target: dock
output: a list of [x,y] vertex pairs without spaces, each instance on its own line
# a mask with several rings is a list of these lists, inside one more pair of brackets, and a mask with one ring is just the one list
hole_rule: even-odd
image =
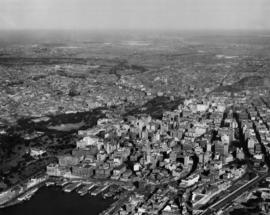
[[101,186],[94,190],[91,194],[91,195],[95,196],[99,194],[105,190],[111,185],[108,184],[103,185],[105,186]]
[[66,192],[71,192],[80,186],[82,184],[79,182],[75,182],[77,183],[72,183],[65,186],[63,190]]

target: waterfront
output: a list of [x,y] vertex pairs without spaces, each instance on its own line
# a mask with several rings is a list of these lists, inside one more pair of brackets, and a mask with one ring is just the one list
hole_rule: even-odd
[[90,195],[80,196],[77,192],[66,193],[62,191],[60,187],[43,187],[37,191],[29,201],[22,202],[21,204],[16,205],[2,209],[0,209],[0,214],[9,215],[25,214],[30,215],[48,215],[46,214],[55,215],[75,215],[79,214],[82,215],[87,214],[96,215],[109,207],[113,203],[114,199],[102,199],[100,196],[94,197]]

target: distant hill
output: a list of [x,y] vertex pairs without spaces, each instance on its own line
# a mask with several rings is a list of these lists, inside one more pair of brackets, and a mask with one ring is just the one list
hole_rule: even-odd
[[247,89],[257,87],[270,87],[270,79],[269,77],[265,77],[256,75],[255,76],[251,76],[245,77],[236,82],[231,85],[221,86],[215,89],[214,92],[220,92],[225,91],[232,92],[236,92]]

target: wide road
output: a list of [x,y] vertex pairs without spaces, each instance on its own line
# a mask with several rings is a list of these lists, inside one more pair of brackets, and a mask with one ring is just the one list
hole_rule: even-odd
[[255,178],[250,181],[246,184],[239,188],[233,192],[229,194],[222,199],[215,203],[206,210],[201,213],[201,215],[209,215],[213,214],[214,211],[218,211],[219,210],[227,204],[231,202],[236,198],[240,196],[241,194],[245,192],[254,185],[260,181],[264,179],[268,176],[269,176],[269,173],[264,173],[266,174],[256,176]]

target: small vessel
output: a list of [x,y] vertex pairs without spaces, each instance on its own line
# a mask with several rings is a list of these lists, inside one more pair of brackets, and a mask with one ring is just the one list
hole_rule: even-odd
[[38,189],[39,188],[35,188],[33,189],[28,191],[24,194],[16,199],[20,200],[19,201],[29,200]]
[[113,192],[111,191],[108,192],[103,195],[103,197],[104,199],[109,198],[111,198],[113,196]]
[[80,194],[82,196],[86,195],[88,193],[88,189],[87,186],[84,186],[77,191],[79,195]]
[[88,192],[88,190],[83,190],[85,191],[80,192],[80,196],[83,196],[87,194]]

